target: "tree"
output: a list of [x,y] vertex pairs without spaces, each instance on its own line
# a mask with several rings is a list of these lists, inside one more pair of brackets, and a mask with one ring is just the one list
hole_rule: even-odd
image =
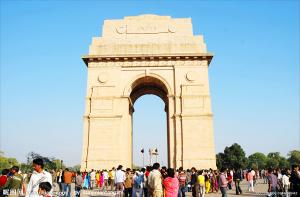
[[32,172],[32,166],[26,163],[21,163],[20,168],[21,171],[27,173]]
[[295,164],[299,164],[300,162],[300,151],[296,150],[293,150],[289,152],[288,155],[288,160],[291,165]]
[[19,166],[19,163],[16,158],[11,158],[5,157],[4,152],[2,151],[0,151],[0,168],[1,170],[7,168],[9,169],[10,168],[13,166]]
[[248,168],[255,169],[265,169],[266,167],[268,158],[267,157],[265,154],[258,152],[257,152],[253,154],[248,157]]
[[221,169],[223,167],[224,159],[224,153],[220,153],[216,154],[216,164],[218,169]]
[[267,155],[268,158],[267,163],[267,167],[276,168],[287,168],[289,167],[289,163],[287,159],[281,156],[279,152],[272,152]]
[[44,168],[48,170],[55,170],[60,168],[61,167],[65,167],[61,165],[61,160],[57,159],[53,157],[49,157],[43,156],[39,154],[34,152],[30,152],[29,154],[28,152],[27,159],[27,165],[31,165],[33,160],[37,158],[39,158],[43,159],[44,163]]
[[220,155],[216,157],[219,157],[219,162],[222,162],[222,164],[218,164],[218,165],[226,168],[235,169],[245,168],[247,163],[247,159],[244,151],[240,145],[236,143],[235,143],[229,147],[225,147],[224,152],[224,154],[220,154]]
[[54,159],[53,161],[54,165],[55,163],[56,169],[63,169],[67,167],[63,164],[62,160],[58,159]]
[[68,167],[69,169],[75,172],[80,171],[81,165],[77,164],[79,165],[75,165],[72,167]]

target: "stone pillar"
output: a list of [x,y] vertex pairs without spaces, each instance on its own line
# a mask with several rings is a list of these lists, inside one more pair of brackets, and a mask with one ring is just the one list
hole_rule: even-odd
[[182,150],[183,160],[183,164],[184,168],[196,167],[197,169],[201,169],[216,168],[215,157],[214,138],[213,133],[212,116],[210,98],[208,82],[208,68],[207,64],[202,64],[194,68],[194,71],[190,71],[187,73],[199,73],[199,78],[197,83],[185,83],[181,85],[182,119],[182,142],[183,146]]
[[168,116],[167,114],[168,122],[168,160],[169,167],[170,167],[174,168],[176,165],[176,146],[175,129],[176,125],[175,121],[174,112],[174,96],[168,96],[168,105],[169,103],[168,112]]

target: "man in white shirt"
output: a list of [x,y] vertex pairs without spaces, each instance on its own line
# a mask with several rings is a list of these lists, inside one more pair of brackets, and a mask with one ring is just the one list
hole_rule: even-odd
[[109,178],[107,170],[104,170],[103,173],[104,185],[103,190],[104,188],[106,192],[108,189],[108,178]]
[[289,196],[289,193],[288,192],[290,188],[289,175],[288,177],[287,172],[285,169],[282,173],[282,178],[283,190],[286,194],[287,197]]
[[96,181],[96,172],[94,170],[93,168],[90,174],[90,180],[91,188],[93,189],[95,187]]
[[119,165],[115,174],[115,181],[117,194],[118,196],[122,196],[122,195],[124,188],[124,182],[126,178],[125,173],[126,172],[122,171],[123,166],[121,165]]
[[[33,160],[33,168],[34,170],[32,174],[29,182],[27,188],[25,197],[39,197],[38,191],[39,187],[39,184],[43,182],[49,182],[52,186],[52,177],[50,173],[44,170],[43,171],[44,164],[42,159],[40,158],[38,158]],[[52,196],[52,188],[48,195]]]

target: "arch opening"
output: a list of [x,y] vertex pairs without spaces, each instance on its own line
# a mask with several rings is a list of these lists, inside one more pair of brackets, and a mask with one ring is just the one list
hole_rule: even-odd
[[[168,97],[168,90],[165,84],[159,79],[152,77],[147,76],[138,79],[133,82],[131,86],[131,92],[129,97],[131,101],[130,103],[129,110],[131,117],[132,133],[132,163],[135,164],[137,156],[142,160],[142,154],[136,155],[138,153],[137,149],[144,148],[144,165],[148,165],[151,161],[152,165],[156,160],[160,161],[162,165],[170,166],[169,129],[169,118],[168,104],[169,106]],[[142,118],[145,118],[154,125],[161,124],[159,130],[163,130],[167,133],[153,133],[161,140],[156,141],[151,138],[148,133],[144,133],[144,131],[138,131],[134,130],[139,128],[134,127],[136,119],[141,120],[135,116],[134,111],[135,103],[138,103],[139,110],[138,111],[139,114],[144,114]],[[145,138],[148,136],[153,143],[149,142],[143,144],[147,147],[134,147],[133,145],[138,143],[135,142],[136,138],[137,140],[142,133]],[[158,150],[158,156],[154,155],[150,161],[148,150],[150,148],[159,148],[162,150]],[[150,111],[155,111],[154,117],[149,117],[147,113],[147,107],[150,107]],[[157,105],[164,105],[165,116],[162,116],[161,109],[157,109]],[[155,104],[154,109],[151,109],[151,106],[145,106],[141,107],[141,104],[150,104],[150,105]],[[163,120],[156,119],[156,115],[159,117],[163,118]],[[161,99],[163,101],[163,104],[157,101]],[[148,130],[149,129],[144,127],[144,130]],[[159,97],[160,99],[156,99]],[[135,101],[139,100],[139,102]],[[163,141],[160,139],[164,139]]]
[[138,79],[135,81],[133,83],[131,87],[132,90],[130,94],[130,98],[132,102],[133,105],[137,99],[141,96],[147,94],[153,94],[161,98],[165,103],[167,106],[168,100],[167,98],[168,92],[166,85],[160,80],[156,78],[147,76]]

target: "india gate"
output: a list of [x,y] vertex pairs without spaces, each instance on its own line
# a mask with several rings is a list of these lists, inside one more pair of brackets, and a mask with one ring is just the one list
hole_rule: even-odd
[[153,94],[158,96],[164,101],[166,114],[168,163],[169,167],[178,168],[182,166],[185,169],[193,167],[200,169],[216,168],[212,113],[208,74],[208,68],[213,56],[208,52],[202,35],[194,35],[191,18],[172,18],[168,16],[146,15],[130,16],[121,19],[104,21],[101,37],[94,37],[90,46],[88,55],[83,56],[83,60],[87,67],[87,86],[83,132],[83,145],[81,165],[82,170],[99,169],[109,169],[120,164],[126,167],[131,167],[133,159],[132,146],[132,139],[133,127],[132,118],[134,111],[134,103],[140,97],[146,94]]

